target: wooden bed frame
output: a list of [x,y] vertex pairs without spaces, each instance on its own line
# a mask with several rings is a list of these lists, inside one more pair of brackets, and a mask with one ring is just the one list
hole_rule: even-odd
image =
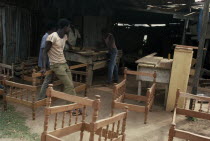
[[[28,77],[24,76],[25,78],[25,80],[32,81],[32,85],[29,85],[17,83],[11,81],[7,81],[6,78],[4,84],[6,90],[13,88],[13,87],[17,89],[24,89],[22,90],[23,92],[29,90],[30,93],[28,98],[26,97],[22,97],[23,93],[17,92],[14,91],[15,95],[11,95],[8,91],[5,97],[6,101],[5,106],[6,108],[7,102],[12,102],[21,104],[31,108],[32,110],[32,119],[35,120],[35,110],[40,107],[46,105],[46,102],[47,98],[41,100],[37,100],[37,97],[39,93],[39,89],[41,81],[40,77],[43,77],[53,72],[51,71],[47,71],[44,75],[41,73],[36,73],[34,70],[34,74],[33,72],[32,77]],[[84,91],[84,94],[86,97],[88,85],[85,83],[82,82],[86,82],[87,77],[86,79],[87,74],[86,72],[71,70],[73,79],[75,80],[74,82],[75,90],[77,93],[83,91]],[[88,66],[85,64],[81,64],[79,65],[72,66],[69,68],[74,69],[75,69]],[[55,86],[56,85],[60,85],[62,83],[59,81],[54,81]],[[35,92],[30,90],[31,87],[33,89],[31,90],[35,90]]]
[[[207,97],[199,96],[183,92],[180,92],[179,88],[177,91],[177,92],[175,105],[174,110],[173,118],[171,126],[169,132],[169,136],[168,141],[173,141],[174,136],[175,137],[187,140],[188,141],[210,141],[210,137],[205,136],[197,134],[187,131],[181,130],[176,128],[176,119],[177,115],[182,115],[190,117],[201,118],[201,119],[210,120],[210,97]],[[181,97],[185,98],[184,105],[183,107],[178,107],[178,102],[180,98]],[[203,108],[204,103],[208,102],[208,106],[206,112]],[[189,109],[189,104],[191,99],[193,102],[192,109]]]
[[[111,110],[112,115],[114,114],[114,110],[115,108],[119,109],[123,109],[125,106],[129,108],[127,109],[130,111],[140,112],[144,112],[145,114],[144,122],[146,125],[147,121],[147,117],[149,112],[152,108],[153,103],[154,101],[156,85],[156,72],[152,73],[154,74],[149,73],[133,71],[127,70],[127,68],[125,68],[124,73],[124,80],[118,84],[115,84],[113,91],[112,106],[112,112]],[[153,77],[153,83],[151,87],[147,89],[147,91],[146,96],[141,96],[133,94],[130,94],[126,93],[126,87],[127,75],[135,75],[142,76]],[[139,101],[143,101],[145,104],[145,106],[142,106],[130,104],[124,103],[125,98],[126,99],[135,100]]]
[[[113,141],[125,141],[125,129],[126,125],[127,111],[108,118],[97,121],[98,116],[98,112],[100,108],[100,96],[96,96],[96,99],[94,100],[89,99],[76,96],[70,95],[60,92],[53,90],[52,85],[48,88],[47,94],[48,96],[47,105],[45,109],[45,113],[44,130],[41,137],[41,141],[62,141],[61,137],[63,137],[69,135],[73,133],[80,132],[79,141],[83,141],[84,136],[84,132],[88,132],[90,134],[89,139],[89,141],[93,141],[97,138],[98,141],[101,141],[103,137],[105,140],[109,139]],[[71,102],[76,102],[73,104],[50,107],[52,98],[56,98],[70,101]],[[92,109],[92,118],[90,123],[86,122],[86,110],[88,107]],[[83,111],[80,121],[77,113],[74,120],[72,114],[72,110],[76,110],[80,108],[84,110]],[[51,131],[48,131],[49,125],[50,120],[52,115],[56,115],[55,116],[54,124]],[[62,122],[59,124],[61,128],[57,128],[58,124],[59,121]],[[61,116],[59,120],[58,119],[59,115]],[[120,133],[120,129],[121,127],[121,131]]]

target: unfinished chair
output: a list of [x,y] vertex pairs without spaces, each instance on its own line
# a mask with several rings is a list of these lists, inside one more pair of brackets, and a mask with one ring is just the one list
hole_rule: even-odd
[[7,110],[7,108],[6,106],[8,102],[17,103],[23,105],[32,109],[32,119],[35,120],[35,111],[38,106],[36,102],[36,97],[37,87],[35,86],[28,85],[17,83],[10,81],[5,78],[3,83],[5,91],[4,89],[5,95],[4,93],[5,105],[5,110]]
[[[190,132],[191,131],[186,131],[178,129],[177,130],[176,123],[176,119],[178,115],[183,115],[183,116],[199,118],[201,119],[210,120],[210,97],[199,96],[183,92],[180,92],[179,88],[177,91],[176,100],[174,108],[174,113],[173,115],[172,124],[169,131],[169,136],[168,141],[174,141],[172,140],[176,137],[177,138],[184,139],[187,141],[210,141],[210,137],[205,136]],[[184,103],[182,107],[178,107],[178,103],[181,98],[184,98]],[[192,104],[192,108],[189,108],[190,102],[190,100]]]
[[[41,137],[41,141],[62,141],[62,137],[70,135],[74,133],[79,133],[78,140],[71,137],[68,138],[69,141],[81,140],[79,141],[87,140],[84,135],[87,133],[89,134],[88,141],[101,141],[102,139],[106,140],[108,139],[112,141],[125,141],[125,129],[126,125],[127,111],[108,118],[97,121],[99,109],[100,109],[100,96],[96,96],[96,100],[93,100],[76,96],[70,95],[60,92],[53,90],[52,85],[48,88],[47,95],[48,95],[47,102],[47,107],[45,108],[45,112],[44,131]],[[64,105],[51,107],[51,102],[52,98],[56,98],[66,100],[74,103],[75,104]],[[74,110],[78,111],[79,107],[83,109],[82,116],[78,117],[78,113],[74,118],[72,115],[72,111]],[[90,122],[87,122],[86,114],[87,112],[87,108],[90,108],[92,111],[92,117]],[[55,123],[50,126],[49,124],[54,122]],[[47,130],[51,127],[50,131]]]
[[[131,71],[126,68],[125,67],[124,74],[124,80],[118,84],[115,85],[113,90],[112,107],[112,116],[114,113],[114,109],[121,109],[125,107],[125,106],[129,108],[128,109],[129,111],[142,112],[145,114],[144,118],[144,122],[146,125],[147,121],[148,114],[152,107],[154,101],[156,85],[156,72],[152,73],[140,72],[135,71]],[[145,96],[141,96],[133,94],[130,94],[126,93],[126,89],[127,75],[134,75],[139,76],[150,77],[153,79],[153,83],[151,87],[147,89],[146,95]],[[144,102],[145,105],[143,106],[136,105],[132,104],[124,103],[125,99],[127,99]]]

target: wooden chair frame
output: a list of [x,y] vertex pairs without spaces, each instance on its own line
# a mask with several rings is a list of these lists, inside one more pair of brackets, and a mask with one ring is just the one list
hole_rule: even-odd
[[[25,78],[25,80],[32,81],[32,86],[13,82],[11,81],[6,81],[6,78],[4,83],[5,87],[14,87],[21,88],[22,85],[24,85],[27,91],[27,85],[28,87],[30,86],[37,91],[31,93],[32,98],[28,100],[24,99],[21,98],[22,93],[17,93],[15,97],[12,95],[5,94],[6,100],[4,108],[5,107],[7,107],[7,102],[13,102],[17,103],[30,107],[32,110],[32,119],[35,120],[35,110],[40,107],[46,105],[46,102],[47,98],[41,100],[37,100],[37,94],[39,94],[39,89],[40,83],[38,82],[42,82],[38,78],[43,76],[43,74],[38,72],[37,74],[34,70],[34,72],[32,75],[32,77],[28,77],[24,76]],[[84,92],[85,97],[87,92],[87,87],[88,87],[86,83],[77,82],[74,82],[74,85],[76,85],[75,90],[77,92],[85,91]],[[85,76],[86,78],[87,73],[85,72],[81,72],[72,70],[72,73],[75,73],[75,75],[79,75],[81,76],[76,78],[79,78],[74,80],[81,80],[80,77]],[[75,69],[88,66],[85,64],[81,64],[79,65],[71,66],[71,69]],[[56,85],[60,85],[61,83],[60,81],[56,81],[55,84]],[[49,71],[44,74],[44,75],[48,75],[49,74],[53,72],[51,71]],[[6,111],[7,108],[5,108]]]
[[[129,108],[127,109],[130,111],[140,112],[144,112],[145,116],[144,121],[145,125],[147,123],[147,119],[149,111],[153,108],[152,107],[154,101],[156,85],[156,72],[152,73],[139,72],[135,71],[131,71],[126,68],[125,67],[124,74],[124,80],[118,84],[115,84],[113,91],[112,105],[112,109],[111,113],[112,115],[114,114],[114,110],[115,108],[119,109],[123,109],[125,106]],[[140,96],[133,94],[129,94],[124,91],[126,91],[126,87],[127,75],[134,75],[152,77],[153,79],[153,83],[151,87],[147,89],[147,91],[146,96]],[[125,99],[136,100],[145,102],[145,106],[139,106],[137,105],[124,103],[124,101]]]
[[[94,137],[95,139],[97,134],[98,136],[98,140],[100,141],[103,136],[105,140],[109,139],[113,141],[125,141],[125,129],[126,125],[127,111],[114,116],[109,118],[104,119],[97,121],[98,116],[98,112],[100,108],[100,96],[96,96],[96,99],[94,100],[89,99],[76,96],[70,95],[60,92],[53,90],[52,85],[48,88],[47,94],[48,98],[45,110],[44,132],[43,132],[41,137],[41,141],[63,141],[59,138],[66,136],[76,132],[80,132],[80,141],[84,140],[83,139],[84,132],[86,132],[90,133],[89,140],[90,141],[94,141]],[[56,98],[66,100],[71,102],[75,102],[74,104],[57,106],[52,107],[50,106],[51,104],[52,98]],[[72,124],[73,119],[72,121],[71,111],[82,107],[83,111],[81,122],[78,121],[78,115],[76,115],[74,124]],[[92,119],[90,123],[86,123],[86,112],[87,106],[91,108],[93,112],[92,115]],[[48,131],[50,115],[54,115],[53,114],[55,115],[54,130],[52,131]],[[58,114],[62,112],[62,116],[61,127],[57,129],[58,121]],[[66,125],[66,121],[65,121],[67,112],[68,113],[69,113],[68,125]],[[122,131],[121,134],[119,130],[120,128],[120,121],[122,121]],[[115,125],[117,125],[117,130],[115,133]],[[112,127],[110,131],[108,127],[111,127],[112,124]]]
[[8,78],[6,79],[10,79],[14,78],[14,65],[13,64],[11,65],[0,63],[0,76],[2,77],[6,76]]
[[[207,97],[199,96],[183,92],[180,92],[179,88],[177,91],[176,100],[174,108],[174,112],[171,126],[169,132],[169,136],[168,141],[173,141],[174,136],[175,137],[183,139],[190,141],[210,141],[210,137],[205,136],[194,133],[187,131],[181,130],[176,128],[176,119],[177,115],[181,115],[198,118],[209,120],[210,120],[210,97]],[[183,107],[178,107],[178,102],[180,98],[181,97],[185,98],[184,105]],[[208,106],[207,111],[204,112],[203,107],[203,101],[208,102]],[[192,100],[193,101],[192,105],[192,109],[188,109],[187,107],[188,103],[187,105],[188,100]],[[196,111],[196,102],[199,101],[200,105],[198,109],[198,111]]]

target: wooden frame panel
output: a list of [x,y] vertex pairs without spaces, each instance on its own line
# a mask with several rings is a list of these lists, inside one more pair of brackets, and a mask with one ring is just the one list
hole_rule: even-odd
[[[156,72],[152,73],[140,72],[135,71],[131,71],[126,68],[125,67],[124,74],[124,80],[114,86],[113,92],[112,107],[112,116],[114,113],[114,109],[116,108],[121,109],[125,107],[126,106],[131,111],[139,112],[143,112],[145,115],[144,123],[146,124],[147,122],[147,118],[149,110],[151,110],[154,100],[155,95],[156,83]],[[146,96],[140,96],[132,94],[129,94],[125,92],[126,90],[126,83],[127,75],[136,75],[152,77],[153,79],[153,83],[151,87],[147,89],[147,91]],[[134,105],[134,104],[123,103],[125,99],[141,101],[145,102],[145,105],[143,106]]]
[[[178,129],[176,129],[176,117],[177,115],[181,115],[198,118],[209,120],[210,120],[210,98],[208,97],[199,96],[190,94],[188,93],[182,92],[178,89],[176,93],[176,99],[174,108],[174,112],[172,122],[171,127],[169,131],[169,136],[168,141],[173,141],[174,136],[175,137],[187,140],[194,141],[210,141],[210,137],[205,136],[197,134],[191,132]],[[207,101],[209,104],[207,112],[202,112],[202,101]],[[182,108],[178,107],[178,102],[180,97],[184,97],[185,99],[185,103],[183,107]],[[187,100],[191,100],[192,101],[192,105],[191,109],[186,109],[187,107]],[[200,101],[200,106],[198,111],[195,111],[195,107],[196,101]]]

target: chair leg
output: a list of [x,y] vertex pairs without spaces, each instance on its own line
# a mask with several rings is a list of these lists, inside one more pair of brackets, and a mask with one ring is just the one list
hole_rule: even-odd
[[146,106],[145,113],[144,124],[147,124],[148,113],[149,111],[147,107]]
[[35,109],[33,105],[32,110],[32,119],[35,120]]

